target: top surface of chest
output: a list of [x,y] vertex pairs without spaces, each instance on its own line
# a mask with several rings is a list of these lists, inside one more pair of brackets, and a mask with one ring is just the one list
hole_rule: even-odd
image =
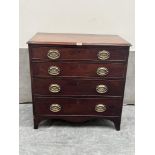
[[30,44],[39,44],[56,45],[75,45],[79,46],[84,45],[97,45],[114,46],[130,46],[130,42],[129,44],[127,41],[120,37],[116,35],[104,35],[86,34],[66,34],[58,33],[60,34],[52,33],[38,33],[31,38],[27,43]]

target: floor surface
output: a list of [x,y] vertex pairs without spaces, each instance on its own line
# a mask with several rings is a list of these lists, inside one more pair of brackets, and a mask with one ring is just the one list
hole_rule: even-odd
[[32,109],[32,104],[20,104],[20,151],[20,155],[134,155],[134,106],[124,106],[123,109],[121,131],[116,131],[111,121],[102,120],[97,120],[89,121],[85,123],[78,124],[74,124],[63,121],[53,121],[55,122],[48,121],[42,122],[37,130],[33,130]]

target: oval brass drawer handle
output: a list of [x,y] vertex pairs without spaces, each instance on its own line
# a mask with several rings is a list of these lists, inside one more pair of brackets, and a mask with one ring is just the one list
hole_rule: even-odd
[[58,104],[52,104],[50,107],[50,111],[54,112],[58,112],[61,111],[61,106]]
[[47,54],[48,58],[49,58],[53,60],[58,59],[60,56],[60,52],[56,49],[50,49]]
[[49,91],[53,93],[57,93],[60,92],[61,89],[59,85],[57,84],[51,84],[49,87]]
[[105,112],[107,110],[106,105],[102,104],[97,104],[95,107],[95,111],[98,112]]
[[106,67],[99,67],[96,72],[98,74],[96,75],[103,76],[107,75],[109,71],[108,70]]
[[108,91],[108,87],[105,85],[97,85],[96,87],[96,91],[101,94],[106,93]]
[[60,74],[60,70],[59,67],[55,66],[50,66],[48,70],[48,73],[51,75],[59,75]]
[[98,59],[102,60],[106,60],[110,58],[110,53],[108,51],[104,50],[103,51],[99,51],[98,54]]

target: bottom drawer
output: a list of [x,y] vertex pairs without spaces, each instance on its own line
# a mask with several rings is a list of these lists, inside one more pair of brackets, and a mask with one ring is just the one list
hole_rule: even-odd
[[95,115],[114,116],[118,116],[121,114],[122,108],[122,98],[49,98],[51,97],[47,98],[36,97],[34,100],[34,110],[36,114],[41,115]]

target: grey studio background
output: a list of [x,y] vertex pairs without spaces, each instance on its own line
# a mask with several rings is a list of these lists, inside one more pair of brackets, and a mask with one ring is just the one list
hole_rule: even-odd
[[33,123],[32,104],[20,104],[19,107],[19,131],[20,145],[19,149],[20,155],[96,155],[134,155],[134,107],[127,104],[135,104],[135,60],[134,17],[134,0],[64,0],[20,0],[19,3],[19,75],[19,103],[32,103],[31,90],[30,73],[28,49],[26,43],[36,32],[59,33],[73,33],[96,34],[106,34],[119,35],[132,44],[129,57],[125,93],[123,110],[122,114],[121,129],[119,132],[115,130],[111,121],[102,120],[90,121],[80,124],[74,125],[71,123],[60,121],[53,121],[55,122],[46,121],[41,123],[38,130],[33,130]]

